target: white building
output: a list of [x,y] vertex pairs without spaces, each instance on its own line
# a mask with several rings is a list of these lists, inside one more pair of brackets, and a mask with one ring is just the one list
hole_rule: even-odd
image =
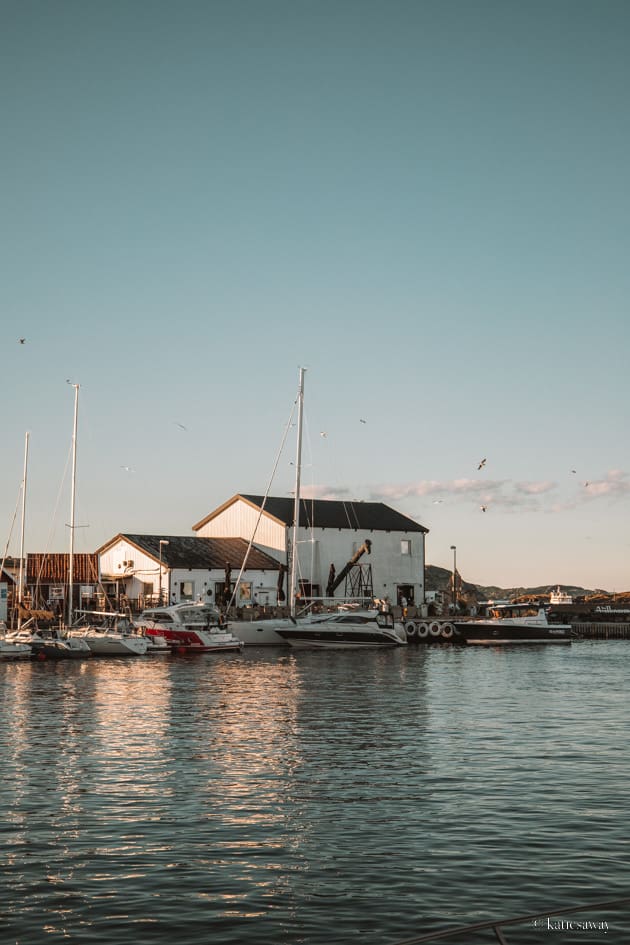
[[[249,542],[240,538],[208,539],[191,536],[171,536],[128,534],[120,533],[98,549],[100,582],[110,606],[119,606],[124,597],[137,608],[161,600],[164,604],[200,600],[222,604],[231,595],[240,571],[246,561],[234,604],[240,606],[275,602],[280,566],[277,559],[252,546],[248,553]],[[255,601],[255,588],[260,590]]]
[[[334,569],[335,594],[339,597],[387,597],[396,605],[404,597],[410,605],[424,603],[425,537],[429,529],[382,503],[333,500],[301,499],[298,535],[298,574],[300,595],[305,598],[330,596],[331,565]],[[288,568],[293,528],[294,499],[237,494],[192,527],[200,538],[212,539],[241,538],[248,543],[251,539],[256,547]],[[356,555],[354,566],[344,571]]]

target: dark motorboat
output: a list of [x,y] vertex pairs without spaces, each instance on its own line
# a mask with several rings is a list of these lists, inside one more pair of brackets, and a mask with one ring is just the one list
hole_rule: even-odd
[[464,620],[454,620],[455,636],[453,642],[477,645],[554,644],[570,644],[575,635],[570,624],[550,623],[545,608],[536,604],[498,604],[489,608],[488,616]]

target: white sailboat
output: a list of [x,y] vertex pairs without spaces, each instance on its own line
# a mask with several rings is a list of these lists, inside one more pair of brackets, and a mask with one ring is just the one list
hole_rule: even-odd
[[[297,576],[298,569],[297,546],[297,539],[299,523],[301,470],[302,437],[305,369],[300,367],[297,400],[297,445],[296,449],[294,506],[292,536],[290,552],[288,589],[290,614],[290,618],[276,618],[272,617],[253,620],[229,620],[229,627],[233,634],[246,645],[287,645],[287,641],[276,631],[296,622]],[[254,534],[249,546],[253,543]]]
[[399,646],[408,643],[403,626],[396,624],[391,614],[383,614],[374,609],[353,609],[349,612],[312,613],[298,614],[299,574],[298,541],[301,499],[302,437],[304,394],[304,368],[300,368],[297,401],[297,439],[295,469],[295,482],[292,533],[289,561],[289,617],[260,619],[249,621],[229,621],[230,629],[245,644],[254,645],[329,646],[362,647],[367,646]]
[[[23,606],[24,568],[24,541],[25,519],[25,503],[28,461],[29,433],[26,431],[25,438],[24,467],[21,489],[21,500],[22,504],[21,525],[20,564],[18,582],[18,631],[21,626],[21,613]],[[7,661],[30,659],[32,654],[32,648],[28,643],[7,638],[7,626],[3,624],[0,639],[0,660]],[[2,561],[1,574],[4,570],[6,552]]]
[[73,576],[75,493],[78,410],[78,398],[79,384],[73,384],[75,392],[72,446],[72,475],[69,574],[68,624],[66,628],[54,627],[39,628],[37,624],[42,615],[36,610],[23,624],[19,623],[17,633],[8,635],[9,642],[23,643],[31,647],[33,657],[40,660],[47,659],[86,658],[92,655],[90,648],[84,640],[69,637],[67,632],[71,625],[73,608]]

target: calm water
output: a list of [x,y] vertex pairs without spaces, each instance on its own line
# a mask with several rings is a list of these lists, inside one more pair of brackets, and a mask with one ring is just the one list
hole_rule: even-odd
[[[176,942],[180,945],[386,944],[441,927],[628,895],[630,858],[628,819],[630,760],[628,741],[630,644],[624,641],[580,642],[568,647],[513,650],[410,647],[386,652],[320,652],[246,649],[242,654],[0,665],[0,768],[2,775],[0,941],[14,945]],[[630,916],[612,912],[585,917],[609,922],[609,933],[555,933],[559,941],[630,943]],[[550,942],[550,931],[526,930],[508,939],[520,943]]]

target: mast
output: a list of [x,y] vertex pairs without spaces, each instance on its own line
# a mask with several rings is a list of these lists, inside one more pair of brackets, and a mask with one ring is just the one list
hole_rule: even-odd
[[18,614],[17,627],[20,629],[22,621],[21,613],[24,595],[24,583],[25,579],[24,568],[24,546],[25,524],[26,496],[28,459],[29,432],[25,433],[24,467],[22,485],[21,529],[20,554],[19,580],[18,595]]
[[71,384],[75,391],[74,416],[72,442],[72,475],[71,498],[70,521],[70,541],[69,560],[68,583],[68,616],[67,621],[69,628],[72,624],[73,612],[74,557],[75,504],[76,484],[77,436],[78,416],[78,404],[79,384]]
[[299,522],[302,439],[302,431],[304,388],[304,379],[305,369],[300,367],[299,376],[299,385],[297,398],[298,408],[297,435],[296,461],[295,465],[296,469],[292,541],[290,565],[289,587],[291,596],[290,603],[290,616],[295,619],[296,611],[297,577],[297,541]]

